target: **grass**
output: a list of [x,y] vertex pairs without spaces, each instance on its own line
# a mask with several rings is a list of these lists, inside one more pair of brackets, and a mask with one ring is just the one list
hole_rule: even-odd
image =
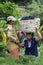
[[22,56],[18,59],[15,59],[10,56],[11,55],[7,55],[3,57],[0,57],[0,65],[43,65],[43,57],[38,57],[38,58],[34,60],[31,56],[25,57],[26,56]]
[[[12,58],[10,54],[4,54],[4,53],[0,53],[2,55],[0,56],[0,65],[43,65],[43,44],[41,44],[40,48],[39,48],[39,51],[40,51],[40,56],[37,57],[37,58],[34,58],[32,56],[25,56],[23,52],[25,51],[22,49],[20,50],[20,54],[21,55],[19,59],[16,59],[12,57]],[[42,42],[43,43],[43,42]]]

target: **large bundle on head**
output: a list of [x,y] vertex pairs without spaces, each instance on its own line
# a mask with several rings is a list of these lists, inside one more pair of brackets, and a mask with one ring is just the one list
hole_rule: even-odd
[[25,16],[27,17],[23,17],[19,19],[20,27],[21,25],[20,29],[25,32],[35,32],[36,31],[36,27],[39,28],[40,24],[40,18],[36,18],[32,16]]

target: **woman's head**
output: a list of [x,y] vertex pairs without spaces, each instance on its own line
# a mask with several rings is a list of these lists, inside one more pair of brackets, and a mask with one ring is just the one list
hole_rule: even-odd
[[9,24],[13,25],[16,20],[16,18],[12,16],[8,16],[10,17],[7,17],[7,24]]
[[28,32],[30,33],[26,33],[26,36],[28,40],[31,40],[34,35],[34,33],[32,32]]

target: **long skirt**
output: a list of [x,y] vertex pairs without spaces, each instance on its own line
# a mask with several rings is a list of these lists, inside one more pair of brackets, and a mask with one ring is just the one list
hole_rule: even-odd
[[13,55],[11,56],[15,58],[19,58],[18,48],[15,49],[10,52],[10,54]]

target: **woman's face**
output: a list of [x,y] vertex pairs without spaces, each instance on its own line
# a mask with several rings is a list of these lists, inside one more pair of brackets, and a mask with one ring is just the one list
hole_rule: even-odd
[[30,40],[32,39],[32,35],[30,34],[26,34],[27,39]]
[[14,24],[14,21],[10,21],[9,24],[12,25]]

